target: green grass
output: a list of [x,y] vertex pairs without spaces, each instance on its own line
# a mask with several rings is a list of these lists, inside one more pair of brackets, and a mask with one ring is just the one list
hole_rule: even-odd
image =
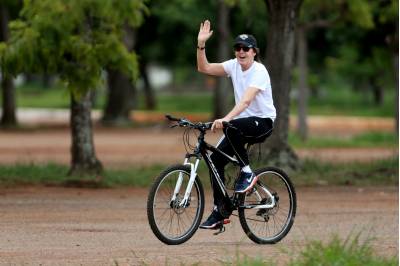
[[[212,102],[213,96],[211,92],[204,92],[198,93],[191,92],[187,93],[160,93],[156,94],[157,104],[156,111],[167,113],[170,112],[176,112],[199,113],[210,113],[212,110]],[[145,108],[144,103],[144,99],[143,95],[140,95],[138,109],[143,111]]]
[[113,169],[107,170],[104,174],[104,182],[106,186],[113,187],[135,186],[136,187],[149,187],[157,176],[166,168],[166,166],[160,165],[154,165],[152,166],[142,167],[138,167],[123,169]]
[[[396,99],[394,89],[386,89],[383,103],[379,106],[374,104],[372,99],[371,92],[367,91],[354,92],[354,91],[348,88],[336,85],[332,85],[328,88],[325,88],[319,97],[311,97],[309,101],[308,108],[309,114],[314,115],[333,115],[356,116],[373,116],[392,117],[394,116]],[[291,113],[297,113],[297,104],[294,99],[291,104]]]
[[398,158],[365,162],[337,163],[320,162],[313,160],[307,160],[303,162],[299,170],[291,174],[291,178],[297,186],[302,185],[354,185],[359,186],[382,185],[398,185],[399,177],[399,169]]
[[[301,253],[299,257],[291,261],[288,265],[291,266],[321,266],[319,265],[330,266],[338,265],[343,266],[357,266],[361,265],[366,266],[393,266],[398,265],[398,258],[394,257],[387,258],[378,256],[376,255],[371,247],[371,241],[367,240],[363,242],[359,240],[359,235],[342,240],[336,236],[332,238],[332,240],[325,244],[321,241],[312,241],[306,245],[305,249]],[[245,264],[249,266],[253,264]]]
[[[34,84],[32,85],[25,85],[17,89],[17,107],[48,108],[69,108],[70,95],[67,89],[63,85],[58,85],[52,88],[44,89]],[[212,92],[207,92],[195,93],[191,92],[187,93],[171,93],[159,92],[156,93],[157,107],[155,111],[166,112],[202,112],[207,113],[212,110]],[[104,91],[98,91],[95,102],[94,109],[102,109],[106,100],[106,96]],[[143,93],[138,92],[138,110],[145,110],[144,102],[145,104]]]
[[70,104],[70,95],[68,91],[64,86],[60,85],[51,88],[45,89],[35,84],[31,84],[20,87],[16,90],[17,94],[16,99],[18,107],[46,108],[69,108]]
[[[310,98],[309,105],[309,114],[314,115],[333,115],[356,116],[371,116],[394,117],[395,103],[394,90],[386,90],[384,101],[381,106],[377,106],[371,101],[369,93],[356,92],[343,88],[336,88],[333,87],[326,90],[324,95],[318,98]],[[156,91],[157,108],[156,111],[165,112],[197,112],[212,113],[213,95],[212,91],[190,92],[174,92]],[[64,108],[68,108],[69,104],[69,94],[66,88],[62,84],[58,84],[51,88],[44,89],[37,85],[28,84],[17,88],[17,106],[22,107]],[[101,109],[105,102],[106,94],[104,90],[98,90],[95,105],[95,109]],[[138,90],[138,110],[144,110],[144,103],[143,92]],[[296,115],[297,109],[295,98],[293,99],[291,105],[291,113]]]
[[0,184],[3,186],[28,185],[44,185],[42,184],[51,185],[59,185],[66,180],[66,174],[63,174],[68,172],[68,168],[66,166],[55,164],[50,163],[45,165],[27,164],[5,165],[0,165]]
[[327,148],[331,147],[342,148],[372,147],[391,147],[395,148],[398,147],[398,136],[393,132],[366,132],[346,138],[328,137],[312,137],[304,142],[300,138],[297,134],[289,133],[289,137],[288,142],[295,148]]
[[[361,241],[360,239],[361,234],[355,235],[356,236],[351,235],[346,239],[342,240],[336,234],[326,243],[319,240],[309,241],[308,242],[298,255],[291,252],[285,256],[292,257],[289,263],[286,263],[287,266],[366,266],[394,266],[398,265],[398,257],[394,256],[388,257],[377,256],[372,248],[373,240],[369,239]],[[255,266],[262,265],[281,265],[270,259],[260,256],[254,257],[250,257],[237,251],[235,256],[231,262],[222,263],[221,265]],[[289,253],[289,251],[282,251],[285,253]]]
[[[98,176],[68,176],[68,166],[51,163],[47,164],[30,164],[0,165],[0,186],[4,187],[30,185],[78,186],[93,187],[149,187],[155,179],[167,166],[163,165],[159,165],[113,169],[108,169]],[[296,186],[309,185],[358,185],[362,186],[377,185],[398,185],[398,158],[390,159],[365,163],[337,163],[337,164],[314,161],[304,161],[300,169],[290,175]],[[199,169],[199,176],[202,178],[204,187],[209,187],[209,176],[207,168],[202,163]]]
[[5,165],[0,165],[0,186],[7,187],[29,185],[79,186],[98,187],[123,187],[127,186],[136,187],[145,187],[150,185],[156,175],[157,175],[166,167],[156,165],[148,167],[141,167],[122,169],[113,169],[107,170],[99,176],[68,176],[69,166],[52,163],[47,164],[27,164]]

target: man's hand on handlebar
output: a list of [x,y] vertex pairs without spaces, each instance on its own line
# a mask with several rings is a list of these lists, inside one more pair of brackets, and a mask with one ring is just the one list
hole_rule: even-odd
[[225,118],[220,118],[222,119],[218,119],[214,121],[212,127],[211,126],[211,131],[214,132],[218,129],[220,129],[224,128],[224,124],[229,122],[229,120]]

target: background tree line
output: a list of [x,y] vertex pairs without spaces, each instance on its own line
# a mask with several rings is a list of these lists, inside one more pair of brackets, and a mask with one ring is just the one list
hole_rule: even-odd
[[[159,0],[143,1],[139,0],[27,1],[0,0],[1,25],[0,38],[0,49],[2,76],[2,126],[8,126],[17,124],[15,113],[15,90],[12,76],[21,73],[57,76],[66,82],[71,92],[71,115],[72,155],[71,172],[100,171],[102,165],[96,158],[92,139],[90,115],[92,93],[101,81],[107,85],[108,92],[102,120],[106,125],[117,125],[131,123],[130,112],[136,108],[138,91],[136,77],[141,77],[147,109],[153,109],[157,106],[156,94],[149,81],[148,64],[155,62],[167,66],[184,80],[198,80],[204,78],[196,74],[195,63],[195,45],[199,24],[206,18],[211,19],[215,34],[208,44],[207,53],[210,61],[221,61],[231,58],[233,54],[230,44],[237,34],[245,32],[255,35],[259,43],[262,61],[270,72],[278,115],[275,132],[264,148],[268,160],[275,159],[277,164],[296,166],[297,159],[287,142],[290,100],[291,88],[296,89],[298,99],[299,131],[303,138],[307,138],[307,104],[310,93],[314,98],[319,96],[319,85],[337,80],[351,84],[354,89],[371,95],[377,105],[381,104],[386,90],[395,88],[398,97],[398,1],[392,0],[369,1],[365,0],[337,0],[333,1],[299,0],[276,1],[272,0],[177,0],[165,1]],[[216,79],[214,92],[213,117],[220,117],[232,106],[230,82],[226,79]],[[398,122],[398,105],[393,115]],[[295,76],[291,75],[295,65]]]

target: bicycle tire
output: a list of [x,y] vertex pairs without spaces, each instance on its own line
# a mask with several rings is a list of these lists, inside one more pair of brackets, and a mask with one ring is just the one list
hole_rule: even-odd
[[[249,238],[256,243],[261,244],[275,244],[284,238],[290,230],[294,222],[297,207],[296,194],[293,184],[287,174],[281,169],[274,167],[266,167],[254,171],[259,178],[254,188],[251,192],[240,195],[239,202],[239,207],[238,211],[240,223],[244,231]],[[271,202],[271,198],[263,191],[262,186],[266,187],[270,191],[274,194],[274,198],[277,203],[273,208],[265,209],[247,209],[245,205],[265,204]],[[273,231],[272,235],[269,231]]]
[[[203,186],[198,176],[196,178],[191,192],[197,195],[191,195],[189,204],[186,208],[179,207],[180,200],[183,198],[190,175],[190,168],[182,165],[174,165],[163,171],[155,180],[149,192],[147,203],[147,214],[150,227],[153,232],[158,239],[168,245],[176,245],[184,243],[191,238],[198,228],[204,212],[204,193]],[[183,173],[183,183],[175,201],[171,201],[172,196],[179,173]],[[175,228],[181,226],[185,228]],[[196,204],[195,208],[192,207]]]

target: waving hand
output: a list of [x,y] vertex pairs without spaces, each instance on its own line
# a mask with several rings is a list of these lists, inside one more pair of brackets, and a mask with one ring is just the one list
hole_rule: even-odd
[[199,32],[198,37],[198,44],[204,46],[205,42],[210,38],[213,33],[213,32],[211,29],[210,31],[211,25],[209,20],[205,20],[204,23],[201,23]]

